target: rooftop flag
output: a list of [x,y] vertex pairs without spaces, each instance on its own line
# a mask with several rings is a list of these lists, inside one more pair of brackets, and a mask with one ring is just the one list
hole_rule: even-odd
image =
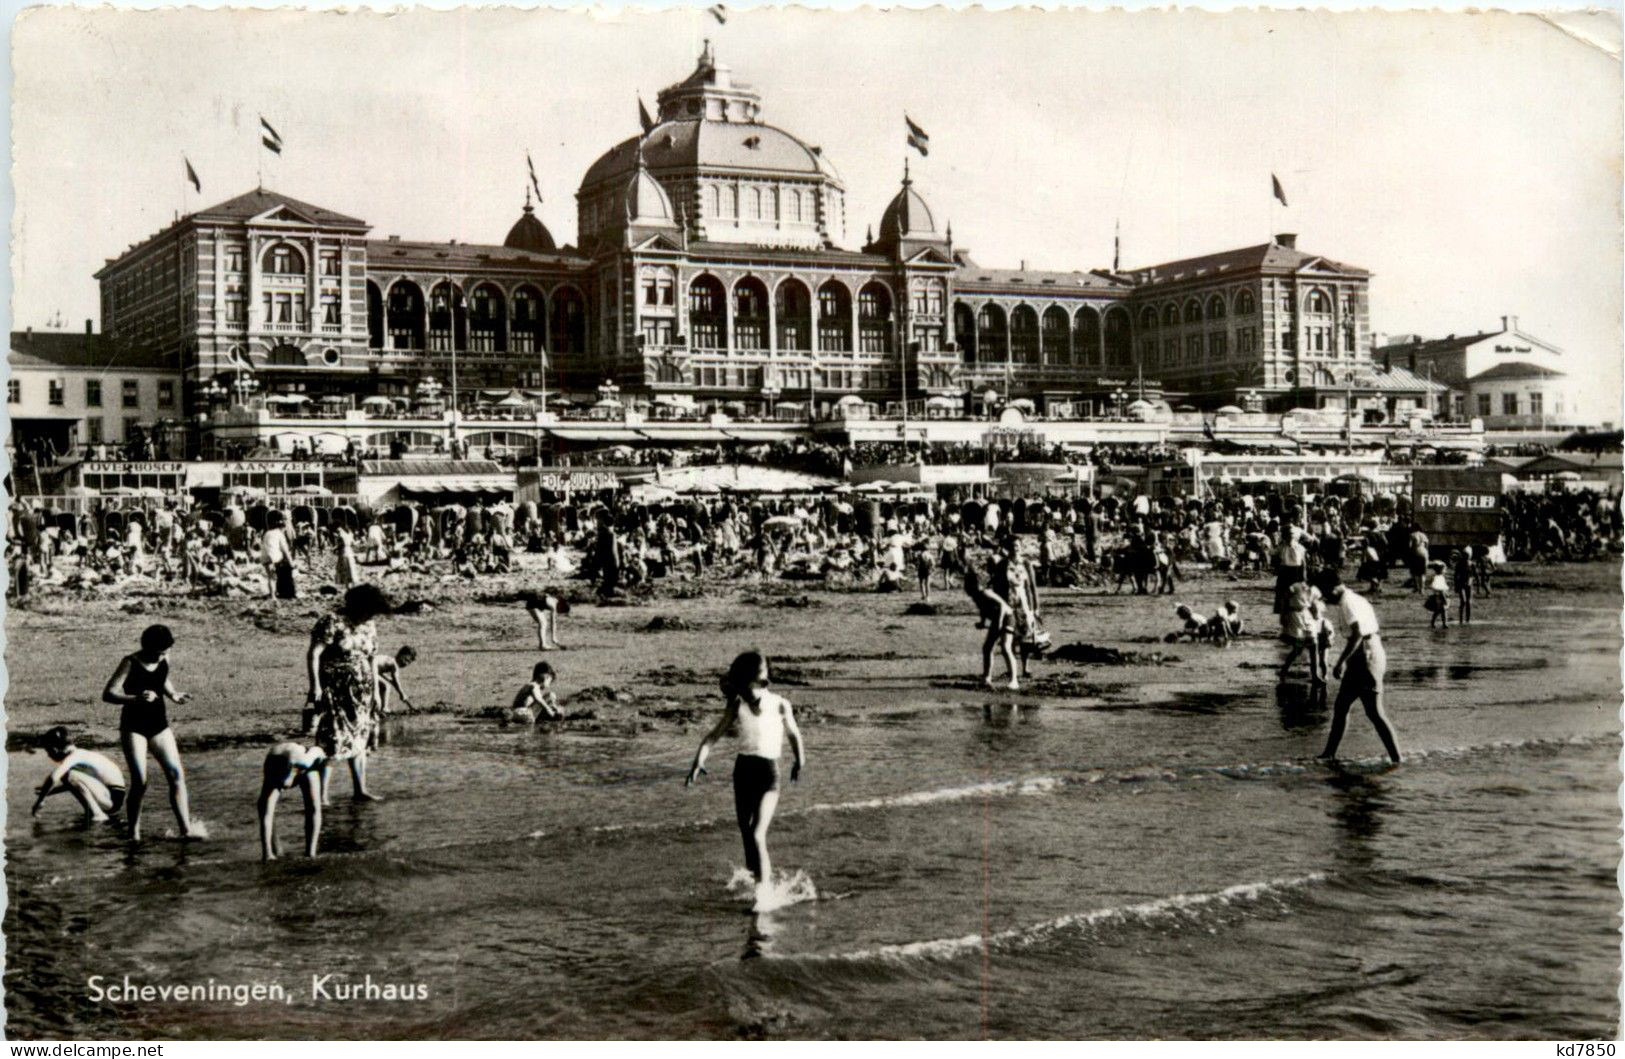
[[261,115],[259,120],[263,130],[262,143],[266,148],[279,155],[282,149],[282,138],[275,128]]
[[1288,206],[1287,199],[1283,188],[1278,178],[1272,173],[1271,178],[1273,195],[1284,206]]
[[923,156],[928,156],[929,135],[923,129],[905,114],[905,120],[907,131],[907,139],[908,145],[916,150]]
[[531,185],[534,190],[538,203],[542,202],[542,196],[536,171],[528,149],[526,155],[527,168]]
[[654,119],[650,114],[640,96],[639,95],[638,100],[639,121],[645,136],[654,128],[656,123]]
[[720,3],[709,8],[709,14],[720,24],[725,24],[727,20],[727,15],[726,8]]
[[183,154],[183,161],[185,165],[185,173],[187,178],[192,184],[197,192],[201,193],[201,186],[199,178],[188,159]]

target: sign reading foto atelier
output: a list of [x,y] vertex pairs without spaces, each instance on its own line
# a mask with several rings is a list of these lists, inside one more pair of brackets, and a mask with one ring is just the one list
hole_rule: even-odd
[[1427,534],[1434,545],[1493,544],[1501,532],[1501,482],[1499,473],[1449,468],[1418,468],[1413,472],[1412,499],[1417,524]]

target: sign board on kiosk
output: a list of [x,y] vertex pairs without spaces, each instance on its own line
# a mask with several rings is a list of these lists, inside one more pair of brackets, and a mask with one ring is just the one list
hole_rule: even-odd
[[1502,531],[1502,494],[1500,473],[1492,471],[1446,467],[1419,467],[1414,470],[1412,480],[1412,505],[1417,524],[1428,537],[1430,546],[1447,548],[1465,545],[1494,545]]

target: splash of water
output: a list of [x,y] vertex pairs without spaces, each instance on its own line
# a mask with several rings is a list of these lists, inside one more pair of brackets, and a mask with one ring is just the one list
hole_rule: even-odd
[[753,898],[752,912],[768,912],[796,904],[818,900],[819,896],[816,887],[804,870],[798,869],[790,873],[776,872],[773,877],[758,884],[746,868],[736,866],[725,887],[730,895],[739,898]]
[[[190,818],[191,832],[185,837],[191,840],[207,840],[211,838],[210,828],[205,819],[196,814],[192,814]],[[164,838],[169,839],[183,838],[177,830],[172,827],[164,830]]]

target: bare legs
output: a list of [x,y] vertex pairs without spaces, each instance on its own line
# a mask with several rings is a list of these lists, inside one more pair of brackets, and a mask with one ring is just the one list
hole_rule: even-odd
[[169,798],[183,838],[192,836],[188,797],[184,772],[172,729],[167,729],[150,738],[128,731],[121,733],[121,741],[130,774],[130,785],[127,798],[127,816],[132,840],[139,840],[142,805],[148,778],[147,759],[149,748],[164,772],[169,786]]
[[538,608],[529,608],[528,612],[536,625],[539,649],[545,651],[564,648],[557,639],[557,617],[549,610]]
[[1013,633],[994,627],[989,628],[982,647],[983,667],[982,679],[984,684],[992,687],[993,655],[996,646],[1000,652],[1005,662],[1009,676],[1008,688],[1014,689],[1018,687],[1017,666],[1013,648]]
[[1340,686],[1333,710],[1333,716],[1326,746],[1319,756],[1323,759],[1333,759],[1346,729],[1346,721],[1353,703],[1357,699],[1362,702],[1366,715],[1382,742],[1391,761],[1396,764],[1400,763],[1401,757],[1392,729],[1382,708],[1382,688],[1368,685],[1351,687],[1346,678]]
[[778,790],[772,790],[765,793],[756,805],[747,804],[747,799],[736,797],[736,815],[743,843],[747,868],[758,884],[771,880],[771,865],[766,839],[779,798]]

